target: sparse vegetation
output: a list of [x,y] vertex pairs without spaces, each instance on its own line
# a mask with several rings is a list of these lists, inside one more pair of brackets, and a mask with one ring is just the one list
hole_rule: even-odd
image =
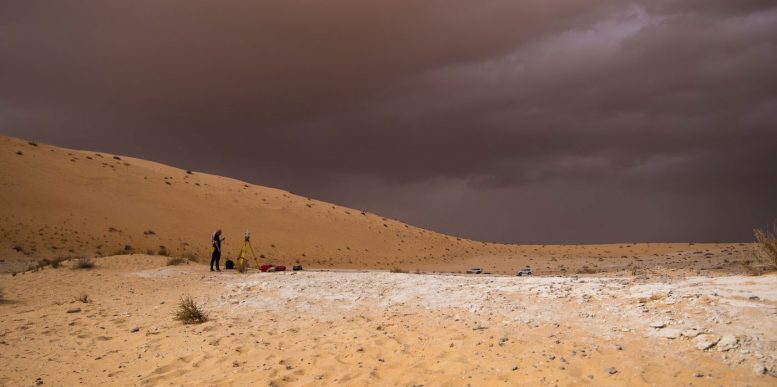
[[179,321],[185,324],[199,324],[208,321],[208,316],[194,301],[191,297],[187,296],[181,298],[177,311],[175,314],[175,320]]
[[176,257],[172,257],[167,260],[167,265],[170,266],[180,265],[181,264],[186,263],[186,261],[184,258]]
[[157,254],[161,256],[167,256],[170,254],[166,247],[164,245],[160,245]]
[[75,302],[76,301],[84,303],[90,303],[91,301],[87,293],[82,293],[77,297],[75,298]]
[[597,273],[597,271],[585,265],[581,267],[581,269],[577,271],[577,274],[593,274]]
[[408,273],[408,271],[400,268],[395,267],[390,270],[391,273]]
[[95,267],[94,263],[90,258],[86,257],[82,257],[77,260],[74,269],[91,269]]
[[52,267],[53,268],[58,268],[60,267],[62,262],[66,260],[66,258],[62,257],[57,257],[51,260],[47,259],[45,259],[40,263],[44,266],[48,265]]
[[189,252],[187,253],[185,253],[181,256],[191,262],[197,262],[198,258],[196,254]]
[[777,220],[772,225],[763,230],[755,228],[754,233],[760,252],[760,256],[764,258],[771,266],[777,267]]

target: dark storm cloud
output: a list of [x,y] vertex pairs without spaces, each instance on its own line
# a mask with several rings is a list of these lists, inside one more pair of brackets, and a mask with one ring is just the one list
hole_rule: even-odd
[[83,148],[105,149],[236,177],[398,217],[422,226],[488,240],[560,242],[748,239],[751,228],[777,218],[777,71],[777,7],[770,1],[479,1],[352,1],[143,1],[3,2],[0,6],[0,129],[4,133]]

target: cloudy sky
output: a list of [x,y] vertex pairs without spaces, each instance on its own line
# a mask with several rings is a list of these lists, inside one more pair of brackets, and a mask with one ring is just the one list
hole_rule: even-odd
[[546,243],[669,241],[751,241],[753,229],[777,219],[777,5],[774,1],[722,0],[649,1],[441,0],[179,0],[87,1],[5,0],[0,3],[0,133],[63,146],[124,154],[237,178],[381,214],[435,230],[488,241]]

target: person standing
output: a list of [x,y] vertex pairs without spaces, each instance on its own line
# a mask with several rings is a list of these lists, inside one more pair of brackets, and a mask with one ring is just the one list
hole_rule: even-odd
[[223,230],[219,229],[214,232],[212,239],[212,243],[213,249],[212,256],[210,264],[210,271],[214,271],[214,263],[215,261],[216,271],[220,271],[219,262],[220,264],[221,250],[221,244],[225,238],[221,238],[222,231]]

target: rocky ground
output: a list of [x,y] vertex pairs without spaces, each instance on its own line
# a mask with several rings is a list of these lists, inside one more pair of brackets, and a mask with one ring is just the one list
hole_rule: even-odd
[[[93,270],[53,269],[1,277],[4,294],[0,317],[0,385],[144,384],[244,385],[325,384],[350,385],[756,385],[773,386],[777,380],[777,275],[749,276],[623,276],[516,277],[394,273],[382,271],[316,271],[273,273],[212,273],[199,264],[166,266],[163,258],[138,255],[98,259]],[[184,325],[172,318],[181,296],[190,295],[209,313],[210,321],[197,325]],[[88,302],[75,300],[83,293],[88,295]]]

